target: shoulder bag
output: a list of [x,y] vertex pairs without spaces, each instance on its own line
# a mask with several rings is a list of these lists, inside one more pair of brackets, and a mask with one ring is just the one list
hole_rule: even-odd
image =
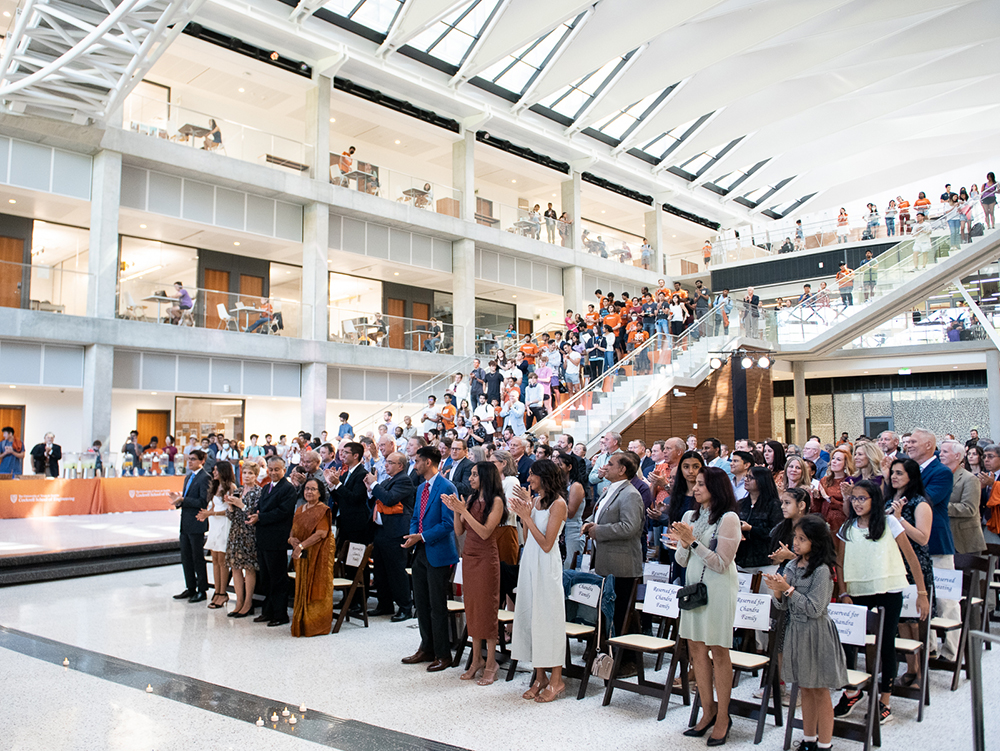
[[[682,610],[691,610],[708,605],[708,592],[707,587],[703,582],[705,571],[708,567],[703,565],[703,569],[701,577],[698,582],[684,586],[677,593],[678,608]],[[715,550],[718,527],[721,522],[721,519],[716,523],[709,546],[710,550]]]

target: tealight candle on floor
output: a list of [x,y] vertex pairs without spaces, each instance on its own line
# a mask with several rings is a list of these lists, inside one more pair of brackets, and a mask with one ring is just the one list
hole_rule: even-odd
[[283,717],[287,717],[291,714],[286,706],[282,711],[281,713]]
[[265,723],[264,722],[262,718],[263,717],[258,717],[258,719],[255,724],[259,727],[263,727]]
[[68,658],[64,658],[63,662],[63,666],[69,666],[70,662]]
[[289,720],[289,724],[293,725],[297,723],[296,717],[293,715],[291,715]]
[[307,710],[306,704],[302,703],[304,704],[300,704],[299,709],[300,714],[304,714]]
[[152,693],[153,691],[153,686],[152,688],[151,684],[148,684],[145,690],[148,693]]
[[277,712],[273,712],[271,718],[271,722],[278,722],[279,718]]

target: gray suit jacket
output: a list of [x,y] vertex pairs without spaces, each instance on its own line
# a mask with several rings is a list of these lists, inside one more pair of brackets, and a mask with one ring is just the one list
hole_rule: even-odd
[[974,554],[986,551],[986,544],[980,521],[979,510],[981,486],[979,480],[964,468],[959,468],[954,474],[954,482],[949,507],[949,518],[956,554]]
[[616,577],[638,577],[642,575],[643,567],[641,539],[644,529],[644,507],[641,495],[630,482],[624,482],[601,510],[599,517],[588,520],[596,523],[594,564],[595,572],[601,576],[612,575]]

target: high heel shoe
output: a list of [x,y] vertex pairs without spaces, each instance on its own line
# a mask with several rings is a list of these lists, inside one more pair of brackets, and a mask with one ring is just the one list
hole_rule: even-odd
[[529,690],[522,694],[522,698],[526,700],[534,700],[544,688],[548,686],[548,680],[544,684],[539,681],[535,681],[529,689]]
[[534,700],[537,703],[550,703],[566,693],[566,689],[565,685],[557,691],[550,684],[544,688]]
[[682,733],[685,736],[698,738],[702,737],[714,726],[717,716],[716,714],[706,726],[699,730],[694,727],[689,728]]
[[223,608],[230,599],[228,595],[224,595],[225,599],[221,600],[221,602],[217,602],[214,596],[212,602],[208,606],[209,609],[218,609]]
[[475,679],[480,670],[484,670],[484,665],[477,666],[469,667],[471,668],[460,675],[460,680],[471,680]]
[[494,666],[493,668],[484,668],[482,677],[478,680],[477,684],[481,686],[488,686],[495,682],[498,670],[498,666]]
[[725,745],[727,741],[729,733],[732,727],[732,719],[730,718],[726,731],[724,736],[720,739],[709,737],[707,741],[707,746],[713,747]]
[[230,614],[230,617],[237,618],[245,618],[254,615],[256,607],[252,606],[247,612],[243,613],[236,612]]

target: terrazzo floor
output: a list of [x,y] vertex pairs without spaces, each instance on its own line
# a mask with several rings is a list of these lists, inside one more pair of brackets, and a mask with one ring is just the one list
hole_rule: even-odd
[[31,555],[75,549],[177,540],[179,525],[179,510],[153,511],[67,516],[45,516],[29,518],[0,520],[0,557],[14,555]]
[[[610,706],[602,708],[600,684],[593,682],[584,701],[575,701],[576,681],[568,680],[568,696],[546,706],[520,699],[527,685],[527,672],[485,688],[458,679],[459,669],[429,675],[421,666],[401,666],[399,659],[415,651],[419,641],[414,621],[392,625],[387,618],[373,619],[370,629],[347,623],[340,634],[294,640],[287,629],[226,618],[223,612],[170,599],[184,587],[178,565],[0,589],[0,624],[6,627],[295,706],[302,703],[323,713],[477,751],[588,748],[604,749],[703,748],[704,740],[682,737],[689,713],[675,696],[663,722],[656,722],[657,700],[617,691]],[[0,648],[0,685],[4,686],[6,727],[0,730],[0,750],[71,749],[282,749],[315,744],[159,696],[74,671]],[[948,675],[932,672],[931,701],[922,724],[916,722],[916,702],[895,698],[892,706],[897,719],[883,728],[883,749],[971,749],[970,686],[964,679],[958,691],[948,692]],[[987,749],[1000,735],[1000,649],[993,649],[983,659]],[[736,718],[728,747],[752,748],[754,723]],[[781,749],[784,731],[768,723],[760,749]],[[755,682],[747,679],[736,693],[749,698]],[[835,740],[835,749],[861,748],[859,744]],[[344,751],[379,747],[361,740]]]

